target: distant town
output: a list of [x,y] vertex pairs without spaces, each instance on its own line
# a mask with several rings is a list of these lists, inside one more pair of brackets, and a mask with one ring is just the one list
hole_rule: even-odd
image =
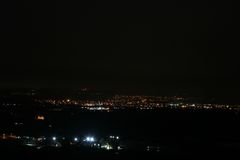
[[236,105],[216,104],[192,103],[187,101],[185,98],[181,97],[167,97],[145,96],[134,96],[116,95],[111,98],[107,99],[97,100],[87,100],[65,99],[53,99],[37,100],[35,101],[39,103],[43,106],[52,106],[56,107],[67,106],[72,106],[79,107],[79,109],[82,109],[96,111],[108,111],[127,109],[147,110],[162,109],[191,109],[196,110],[200,109],[204,110],[215,109],[229,110],[240,111],[240,105]]
[[0,97],[0,102],[1,110],[5,110],[14,108],[20,106],[34,105],[45,109],[59,111],[63,110],[67,108],[71,108],[88,111],[104,111],[109,112],[119,110],[149,110],[172,109],[178,109],[185,110],[189,109],[194,110],[226,110],[240,112],[240,104],[228,104],[201,98],[184,96],[157,96],[139,95],[135,95],[113,94],[109,95],[101,94],[97,92],[91,92],[84,88],[70,95],[59,94],[56,96],[50,95],[42,95],[36,90],[26,90],[19,92],[16,91],[8,92],[8,94],[3,94]]
[[[41,150],[49,147],[54,149],[70,147],[75,147],[80,150],[87,149],[101,151],[113,151],[118,154],[119,152],[133,150],[158,153],[165,151],[172,151],[176,150],[176,142],[172,142],[173,137],[176,137],[176,133],[180,133],[184,130],[184,135],[179,134],[179,136],[189,139],[182,142],[178,142],[180,146],[188,148],[186,141],[192,142],[191,138],[195,138],[200,135],[204,137],[203,142],[208,142],[211,137],[206,136],[206,139],[202,134],[203,130],[200,126],[208,128],[216,137],[215,133],[226,136],[228,134],[221,131],[223,125],[232,126],[236,130],[235,123],[238,123],[240,109],[240,105],[236,104],[217,103],[211,100],[197,97],[179,96],[134,95],[124,94],[102,94],[95,92],[91,92],[86,89],[83,89],[73,94],[65,93],[56,94],[50,93],[40,93],[36,90],[18,91],[1,93],[0,100],[0,122],[1,126],[0,131],[0,142],[4,147],[5,143],[25,147],[33,148],[37,150]],[[236,140],[232,134],[233,139],[229,143]],[[192,134],[193,131],[197,133]]]

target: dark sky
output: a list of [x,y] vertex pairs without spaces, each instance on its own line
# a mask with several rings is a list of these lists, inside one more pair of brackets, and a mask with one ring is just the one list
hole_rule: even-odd
[[196,92],[239,96],[240,87],[238,73],[239,69],[238,65],[236,28],[233,8],[234,4],[231,0],[211,2],[203,1],[190,1],[168,0],[155,3],[148,1],[97,1],[93,2],[71,1],[48,1],[34,0],[16,1],[10,0],[2,4],[1,15],[1,55],[0,70],[1,74],[0,87],[41,87],[76,88],[84,86],[100,88],[108,88],[132,90],[149,90],[174,92],[178,90]]

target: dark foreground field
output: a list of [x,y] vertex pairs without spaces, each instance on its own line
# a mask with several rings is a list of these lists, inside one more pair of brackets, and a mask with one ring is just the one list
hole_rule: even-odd
[[[45,122],[38,122],[23,120],[25,126],[21,128],[13,129],[20,134],[55,135],[67,136],[78,135],[82,136],[90,134],[99,137],[113,134],[121,136],[121,143],[127,147],[120,151],[110,151],[81,147],[73,147],[67,146],[60,148],[49,148],[37,149],[25,147],[15,143],[1,142],[0,152],[1,159],[130,159],[138,158],[151,159],[229,159],[239,159],[240,147],[240,118],[239,114],[233,112],[215,111],[169,111],[153,112],[124,112],[102,113],[96,112],[92,113],[88,112],[81,112],[72,114],[50,113],[46,114],[46,118]],[[145,147],[149,145],[158,146],[158,151],[147,151]],[[5,122],[1,121],[2,125],[1,130],[7,128]],[[51,123],[52,127],[45,130],[45,126]],[[7,129],[11,130],[11,127]]]
[[1,155],[1,159],[60,159],[117,159],[227,159],[225,160],[232,159],[239,159],[239,147],[233,145],[225,144],[227,146],[206,146],[206,144],[198,144],[199,146],[194,145],[190,147],[184,148],[176,148],[174,147],[164,148],[159,152],[136,151],[130,150],[132,151],[111,151],[97,150],[82,148],[74,148],[74,147],[55,149],[57,148],[47,148],[40,150],[19,146],[6,146],[1,143],[0,151]]

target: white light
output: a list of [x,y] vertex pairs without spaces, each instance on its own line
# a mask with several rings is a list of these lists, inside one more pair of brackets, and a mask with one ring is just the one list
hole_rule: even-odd
[[94,138],[92,136],[90,139],[91,142],[94,142]]
[[75,137],[74,140],[76,143],[78,140],[78,138]]
[[88,142],[94,142],[95,141],[94,137],[87,137],[86,140]]
[[105,145],[104,148],[108,149],[106,150],[111,150],[112,149],[112,145],[111,147],[109,144]]
[[56,141],[56,137],[53,137],[52,140]]
[[116,139],[119,139],[119,136],[117,136]]

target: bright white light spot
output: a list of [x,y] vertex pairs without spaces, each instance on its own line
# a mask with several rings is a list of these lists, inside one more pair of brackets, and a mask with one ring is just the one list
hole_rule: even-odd
[[78,140],[78,138],[75,137],[74,140],[76,143]]
[[89,142],[94,142],[95,141],[94,137],[86,137],[86,141]]
[[56,141],[56,137],[52,137],[52,140]]

